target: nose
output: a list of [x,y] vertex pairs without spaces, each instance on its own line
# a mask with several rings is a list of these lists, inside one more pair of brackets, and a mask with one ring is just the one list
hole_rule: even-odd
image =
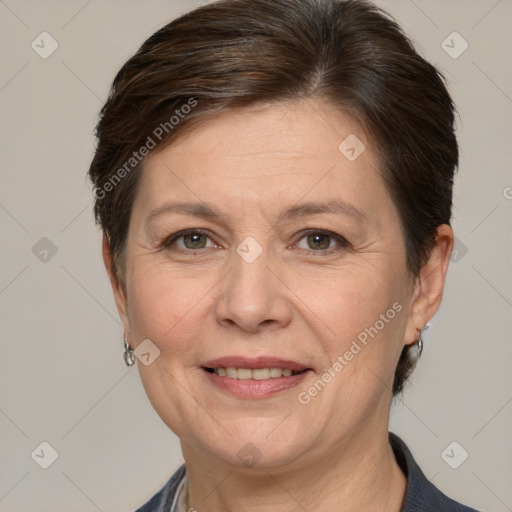
[[287,285],[283,271],[279,272],[279,264],[271,259],[265,249],[261,254],[254,261],[237,253],[233,255],[233,266],[221,283],[221,290],[216,308],[217,321],[222,325],[229,327],[235,327],[247,332],[256,333],[265,329],[277,329],[287,326],[292,320],[292,307],[290,301],[291,291]]

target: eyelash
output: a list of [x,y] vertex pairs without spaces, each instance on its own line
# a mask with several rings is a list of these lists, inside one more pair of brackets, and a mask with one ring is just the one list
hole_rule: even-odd
[[[304,238],[310,235],[317,234],[329,237],[338,242],[339,247],[336,247],[324,250],[314,250],[298,249],[309,255],[321,256],[333,254],[343,248],[350,248],[350,243],[345,238],[332,232],[320,229],[311,229],[302,233],[297,243]],[[178,232],[165,239],[161,244],[161,249],[171,249],[178,252],[185,253],[189,253],[193,252],[195,254],[207,248],[190,249],[172,248],[172,245],[179,239],[189,234],[199,234],[207,236],[211,241],[215,243],[207,230],[196,228]]]

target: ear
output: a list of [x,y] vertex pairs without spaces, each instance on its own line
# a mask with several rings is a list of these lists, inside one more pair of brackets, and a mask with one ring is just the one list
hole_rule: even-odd
[[125,292],[122,285],[119,280],[114,274],[113,259],[110,243],[106,234],[103,234],[102,251],[103,259],[109,278],[112,288],[118,312],[122,321],[125,332],[129,334],[131,332],[127,312],[127,300]]
[[423,266],[417,279],[414,288],[413,296],[410,308],[410,312],[405,333],[405,340],[406,344],[414,344],[418,338],[418,333],[417,328],[422,329],[434,315],[441,304],[447,271],[453,249],[454,241],[454,236],[452,228],[448,224],[444,224],[437,227],[436,242],[428,262]]

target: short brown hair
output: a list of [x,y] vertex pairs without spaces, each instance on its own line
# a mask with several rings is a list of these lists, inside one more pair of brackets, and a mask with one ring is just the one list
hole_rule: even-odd
[[[220,0],[192,11],[166,25],[147,39],[134,56],[125,63],[116,75],[96,129],[97,148],[88,174],[94,185],[96,219],[108,238],[113,256],[113,272],[124,287],[124,255],[132,204],[136,193],[143,160],[140,154],[142,148],[161,149],[201,121],[219,112],[265,102],[282,102],[304,98],[321,99],[350,114],[363,125],[378,152],[383,180],[399,212],[404,234],[408,273],[414,279],[428,259],[435,242],[436,227],[450,223],[454,172],[458,164],[458,147],[454,131],[454,106],[440,73],[416,52],[412,43],[388,14],[365,0]],[[398,394],[415,364],[405,345],[400,358],[393,386],[393,394]]]

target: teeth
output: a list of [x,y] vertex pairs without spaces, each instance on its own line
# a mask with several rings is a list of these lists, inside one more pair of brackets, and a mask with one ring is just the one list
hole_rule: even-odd
[[239,379],[243,380],[252,378],[252,370],[250,369],[245,369],[239,368],[241,369],[233,369],[237,374],[238,379]]
[[238,373],[236,368],[227,368],[226,371],[226,376],[230,378],[238,378]]
[[213,371],[220,376],[224,376],[230,378],[242,380],[254,379],[255,380],[266,380],[270,378],[279,378],[283,376],[289,377],[298,372],[294,372],[290,369],[270,368],[253,369],[241,368],[217,368]]
[[[252,374],[252,378],[256,380],[262,380],[269,379],[270,377],[270,371],[269,367],[264,369],[256,369],[250,370],[248,371]],[[239,371],[239,376],[240,374],[240,369]]]

